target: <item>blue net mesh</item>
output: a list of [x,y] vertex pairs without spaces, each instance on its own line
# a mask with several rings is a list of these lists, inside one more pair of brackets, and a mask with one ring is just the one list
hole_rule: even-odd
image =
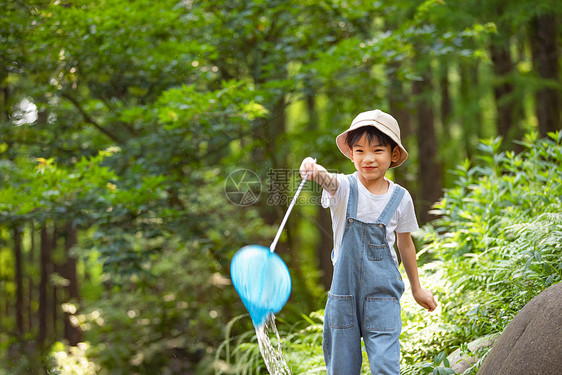
[[235,254],[231,262],[231,276],[233,284],[250,314],[253,324],[258,327],[264,324],[270,314],[274,314],[280,311],[288,300],[291,290],[291,280],[288,268],[281,257],[266,247],[258,245],[250,245],[242,248]]

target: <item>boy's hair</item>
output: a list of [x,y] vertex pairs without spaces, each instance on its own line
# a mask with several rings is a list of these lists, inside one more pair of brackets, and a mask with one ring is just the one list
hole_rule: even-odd
[[398,144],[393,140],[390,137],[373,126],[364,126],[350,131],[347,135],[346,142],[350,149],[353,149],[353,146],[356,145],[363,135],[366,135],[367,141],[369,145],[375,144],[377,141],[384,146],[390,145],[392,151]]

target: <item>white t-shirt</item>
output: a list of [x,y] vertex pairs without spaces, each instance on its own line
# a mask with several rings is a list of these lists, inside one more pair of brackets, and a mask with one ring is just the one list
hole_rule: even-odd
[[[333,265],[337,262],[339,255],[345,227],[346,212],[349,195],[350,187],[348,175],[342,174],[336,174],[339,184],[338,189],[333,197],[325,190],[323,190],[322,199],[322,206],[325,208],[330,208],[332,220],[334,248],[332,256]],[[357,182],[358,195],[357,220],[367,223],[374,223],[380,216],[395,190],[396,184],[384,177],[389,183],[389,187],[386,193],[379,195],[371,193],[361,182],[357,177],[357,171],[353,174]],[[395,232],[401,233],[417,231],[419,228],[416,217],[412,198],[408,191],[406,190],[398,207],[386,228],[387,230],[386,237],[390,247],[392,250],[395,242]],[[398,259],[395,251],[391,251],[394,261],[398,266]]]

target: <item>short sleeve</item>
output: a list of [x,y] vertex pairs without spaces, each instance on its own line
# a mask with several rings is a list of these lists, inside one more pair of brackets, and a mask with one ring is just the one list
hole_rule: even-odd
[[412,198],[409,192],[406,191],[400,204],[398,210],[398,222],[395,231],[398,233],[416,232],[415,231],[419,230],[419,226],[417,220],[414,206]]
[[333,197],[327,190],[323,189],[322,194],[321,203],[323,208],[334,208],[341,205],[345,201],[347,200],[347,194],[349,190],[349,182],[345,174],[336,174],[336,178],[338,179],[338,188]]

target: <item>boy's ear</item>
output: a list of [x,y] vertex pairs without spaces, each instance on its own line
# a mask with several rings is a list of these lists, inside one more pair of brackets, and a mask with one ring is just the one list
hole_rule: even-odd
[[399,147],[397,146],[396,145],[392,151],[391,161],[393,162],[397,162],[400,158],[401,154],[401,151]]

